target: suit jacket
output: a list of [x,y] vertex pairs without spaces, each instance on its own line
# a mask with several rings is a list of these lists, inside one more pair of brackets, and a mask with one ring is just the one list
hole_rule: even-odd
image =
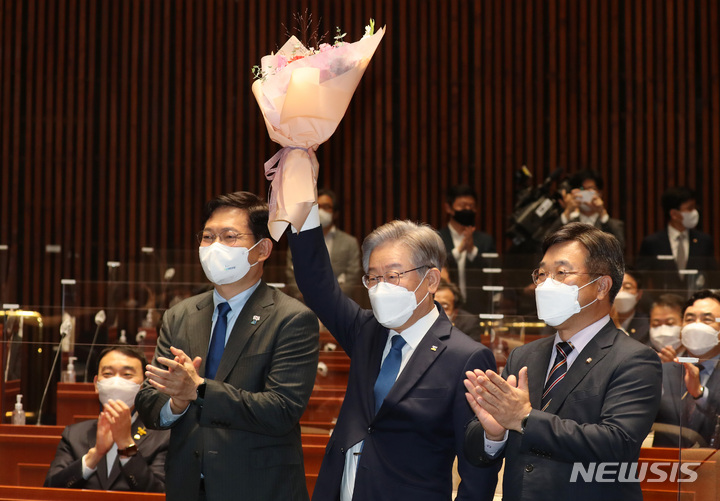
[[[308,496],[304,472],[299,420],[305,409],[313,387],[317,367],[319,340],[317,318],[297,301],[261,282],[240,312],[225,348],[214,380],[207,380],[204,402],[194,402],[172,426],[166,467],[168,500],[188,500],[197,496],[202,471],[208,501],[234,498],[241,492],[244,500],[306,500]],[[199,356],[203,358],[198,374],[204,375],[214,306],[212,291],[187,299],[165,312],[153,363],[159,367],[158,356],[173,358],[169,347],[176,346],[192,358]],[[136,408],[149,427],[160,428],[160,410],[169,399],[146,382],[136,398]]]
[[649,318],[644,312],[636,309],[635,314],[628,327],[627,330],[628,335],[633,338],[646,345],[651,346],[651,343],[649,337],[649,329],[650,325]]
[[[574,483],[569,482],[574,462],[581,462],[586,469],[591,462],[637,462],[642,442],[650,430],[660,402],[661,384],[661,365],[656,352],[619,331],[610,320],[585,347],[568,371],[546,411],[540,411],[543,388],[553,349],[554,335],[517,348],[510,354],[503,376],[516,375],[522,367],[527,366],[530,401],[532,409],[523,434],[511,430],[503,452],[506,461],[503,486],[504,500],[545,500],[642,500],[640,484],[631,482],[587,483],[580,479]],[[468,427],[466,450],[470,459],[477,464],[494,462],[485,455],[483,428],[477,420]]]
[[353,495],[355,501],[396,501],[403,498],[418,501],[450,500],[452,488],[451,470],[455,455],[459,456],[459,472],[462,479],[457,500],[491,500],[496,482],[496,469],[483,470],[470,465],[461,454],[466,424],[472,419],[472,413],[465,399],[463,382],[465,370],[495,368],[495,363],[491,351],[475,342],[452,326],[439,305],[440,316],[423,338],[387,396],[376,416],[374,409],[374,385],[380,370],[382,354],[388,338],[388,329],[379,324],[371,311],[363,309],[343,294],[334,278],[320,228],[289,236],[298,284],[308,304],[328,328],[351,359],[347,392],[333,433],[329,441],[313,494],[313,501],[339,500],[346,451],[364,439]]
[[[654,272],[648,277],[651,288],[674,289],[688,289],[688,284],[686,280],[681,280],[678,274],[677,262],[673,259],[658,260],[656,256],[672,256],[672,251],[667,228],[659,232],[646,236],[643,240],[638,254],[636,266],[640,270]],[[695,280],[699,280],[702,275],[704,282],[697,283],[697,287],[706,287],[708,278],[704,272],[717,270],[718,266],[715,258],[713,241],[711,236],[691,228],[689,232],[689,252],[686,268],[700,270],[700,274]]]
[[[711,374],[706,384],[709,394],[703,407],[692,409],[695,402],[690,395],[682,398],[686,391],[686,387],[683,378],[683,366],[679,363],[669,362],[663,364],[662,378],[663,392],[660,408],[657,415],[656,422],[676,425],[692,429],[700,434],[708,444],[714,433],[718,414],[720,414],[720,371],[717,366]],[[656,446],[678,446],[667,444],[656,444]]]
[[460,308],[457,312],[453,321],[453,325],[476,341],[481,342],[482,332],[478,315],[472,314]]
[[[359,243],[355,237],[335,227],[333,234],[332,252],[330,254],[331,266],[335,277],[337,278],[344,293],[356,299],[356,297],[363,288],[361,280],[362,273],[360,249]],[[298,290],[293,269],[291,251],[288,249],[287,256],[286,277],[290,295],[294,297],[301,297]]]
[[64,429],[55,457],[51,464],[44,483],[44,487],[50,487],[143,492],[164,492],[165,473],[164,468],[168,446],[169,432],[148,430],[146,434],[138,434],[138,429],[144,426],[139,416],[132,425],[132,430],[139,453],[122,466],[117,456],[108,477],[107,461],[103,459],[98,463],[96,472],[86,480],[82,477],[82,457],[96,444],[97,420],[88,420],[68,426]]
[[[478,254],[473,261],[466,260],[465,264],[466,286],[466,295],[464,303],[466,309],[473,313],[477,313],[483,310],[483,295],[480,288],[483,284],[480,274],[482,269],[489,265],[486,259],[482,258],[481,254],[486,253],[496,252],[496,248],[494,240],[489,234],[478,231],[473,232],[473,240],[474,244],[478,249]],[[452,253],[454,246],[451,233],[450,228],[447,226],[438,231],[445,245],[447,254],[446,266],[451,280],[454,284],[459,284],[458,268],[458,264]]]

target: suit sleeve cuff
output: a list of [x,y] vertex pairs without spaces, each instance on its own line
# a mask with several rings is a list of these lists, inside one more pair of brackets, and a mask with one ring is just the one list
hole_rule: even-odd
[[490,458],[493,459],[499,455],[503,450],[507,441],[508,437],[508,433],[507,429],[504,436],[501,441],[495,441],[488,439],[486,433],[484,440],[484,446],[486,455]]

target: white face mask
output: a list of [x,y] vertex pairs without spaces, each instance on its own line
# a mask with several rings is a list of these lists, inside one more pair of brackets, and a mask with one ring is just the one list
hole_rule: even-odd
[[654,347],[659,351],[669,345],[676,351],[682,344],[680,337],[681,327],[678,325],[661,325],[659,326],[650,328],[649,335],[651,341]]
[[332,225],[333,220],[333,216],[331,212],[326,211],[322,209],[318,210],[319,219],[320,223],[323,228],[326,228]]
[[209,246],[203,246],[199,247],[199,253],[201,264],[207,278],[213,283],[219,285],[231,284],[243,278],[247,274],[251,267],[258,263],[250,264],[248,259],[249,251],[260,243],[264,239],[261,239],[249,249],[245,247],[232,247],[216,242]]
[[[423,278],[414,291],[410,291],[401,286],[389,284],[383,281],[367,291],[371,303],[374,315],[380,324],[389,329],[394,329],[403,325],[412,315],[419,304],[416,299],[415,293],[423,282],[428,272],[426,272]],[[429,290],[420,302],[421,303],[428,296]]]
[[99,395],[99,399],[102,404],[107,404],[110,399],[123,401],[129,408],[133,408],[136,394],[138,393],[141,385],[132,381],[118,376],[114,376],[106,379],[98,380],[96,383]]
[[632,311],[635,307],[638,301],[637,294],[632,294],[628,292],[624,291],[620,291],[615,298],[614,305],[618,313],[622,314],[626,314]]
[[681,339],[682,343],[692,354],[702,356],[718,345],[718,332],[713,327],[701,322],[695,322],[686,325],[682,328],[681,335]]
[[572,316],[594,303],[597,299],[586,305],[581,307],[578,301],[579,290],[597,281],[603,277],[599,277],[594,280],[580,287],[576,285],[569,285],[556,281],[552,278],[548,278],[535,289],[535,293],[538,318],[544,321],[549,325],[554,327],[560,325]]
[[692,229],[696,227],[699,221],[699,213],[697,209],[693,209],[692,211],[681,211],[682,217],[682,222],[683,226],[687,229]]

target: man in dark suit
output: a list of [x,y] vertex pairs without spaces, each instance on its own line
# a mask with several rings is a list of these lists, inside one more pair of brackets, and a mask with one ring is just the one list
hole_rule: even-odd
[[[362,288],[361,277],[360,249],[357,238],[341,230],[335,225],[339,212],[339,202],[335,193],[327,189],[319,189],[318,194],[318,200],[319,214],[325,242],[330,256],[333,272],[343,292],[357,301]],[[295,279],[292,262],[291,252],[288,250],[286,273],[289,294],[301,299]]]
[[476,341],[481,342],[482,332],[480,328],[480,323],[478,315],[472,314],[463,309],[463,300],[457,285],[442,279],[438,288],[435,294],[435,301],[442,306],[448,318],[453,325]]
[[631,337],[645,344],[649,345],[649,332],[650,324],[648,315],[639,305],[643,295],[642,283],[638,273],[633,270],[626,269],[623,279],[621,290],[618,293],[613,304],[613,308],[617,325],[627,333]]
[[314,208],[302,232],[288,236],[298,285],[307,303],[334,336],[351,359],[347,392],[333,433],[330,439],[314,490],[313,499],[325,501],[394,501],[405,499],[416,501],[447,500],[452,496],[452,461],[458,455],[461,480],[457,500],[491,500],[495,488],[497,469],[474,468],[461,454],[465,427],[472,418],[472,412],[465,399],[461,375],[475,364],[485,368],[495,368],[494,358],[489,350],[454,328],[432,296],[438,287],[445,250],[441,239],[431,227],[406,221],[394,221],[377,228],[363,242],[363,283],[367,289],[373,311],[365,310],[342,293],[334,277]]
[[[637,269],[649,272],[648,277],[650,288],[661,289],[676,289],[680,290],[702,288],[708,285],[708,273],[717,270],[712,237],[695,229],[699,220],[699,214],[696,207],[696,197],[693,191],[686,187],[668,188],[660,199],[668,226],[662,231],[646,236],[641,244],[637,260]],[[681,275],[681,270],[697,270],[699,274]]]
[[238,192],[218,197],[207,205],[205,227],[198,235],[201,262],[208,279],[215,284],[214,290],[185,300],[165,313],[153,363],[147,367],[148,378],[135,401],[144,422],[151,428],[171,428],[170,451],[166,465],[168,500],[226,500],[242,495],[243,500],[307,500],[299,421],[311,394],[317,368],[319,340],[317,318],[297,301],[269,287],[262,279],[264,262],[269,258],[273,246],[268,231],[268,207],[252,193]]
[[[720,329],[720,295],[708,290],[697,291],[688,301],[683,312],[683,325],[681,333],[681,340],[688,353],[684,356],[700,358],[699,363],[680,363],[676,361],[663,364],[663,392],[661,406],[656,418],[656,422],[676,425],[693,430],[699,434],[704,441],[703,446],[710,444],[716,448],[720,447],[716,433],[720,411],[720,371],[716,370],[720,357],[720,345],[717,340]],[[654,446],[677,446],[677,442],[659,442],[656,437]]]
[[625,246],[625,226],[623,221],[610,217],[602,197],[604,185],[603,180],[599,173],[593,170],[581,170],[569,178],[568,182],[570,190],[564,193],[563,202],[565,207],[560,219],[562,224],[577,222],[587,223],[615,236],[624,250]]
[[477,193],[469,185],[458,185],[451,187],[448,191],[445,206],[445,210],[449,218],[448,225],[440,230],[440,235],[445,246],[447,257],[446,266],[450,282],[457,284],[465,300],[465,308],[472,313],[479,313],[483,309],[481,288],[482,284],[481,268],[488,267],[488,260],[483,258],[483,254],[496,252],[495,242],[490,235],[476,230],[476,219]]
[[555,335],[515,349],[510,355],[502,377],[490,371],[467,372],[468,399],[479,419],[467,427],[466,450],[469,459],[478,464],[491,464],[505,457],[503,489],[505,500],[642,500],[640,483],[602,480],[571,479],[574,468],[581,466],[584,472],[602,462],[637,463],[642,442],[650,430],[660,400],[661,386],[661,364],[655,352],[617,329],[609,316],[612,304],[622,282],[624,265],[622,248],[613,236],[587,224],[572,222],[548,237],[543,244],[544,257],[533,275],[539,317],[558,330]]
[[125,346],[107,348],[100,355],[98,374],[94,380],[103,409],[98,419],[85,421],[66,427],[45,481],[45,487],[53,487],[144,492],[164,492],[164,466],[167,453],[169,432],[146,430],[142,421],[134,411],[133,400],[143,380],[145,357],[139,350]]

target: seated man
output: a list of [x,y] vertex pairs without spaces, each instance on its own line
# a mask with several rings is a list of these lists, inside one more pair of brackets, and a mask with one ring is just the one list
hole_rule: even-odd
[[662,362],[672,362],[677,356],[681,356],[685,352],[680,339],[680,335],[682,323],[682,317],[685,306],[685,299],[675,294],[667,293],[662,295],[652,304],[650,312],[650,327],[649,336],[650,346],[656,350]]
[[[696,431],[706,443],[701,445],[711,444],[714,435],[720,412],[720,371],[714,370],[720,359],[720,346],[718,336],[720,329],[720,295],[708,290],[702,290],[694,294],[687,302],[683,315],[683,326],[681,332],[681,340],[687,351],[687,356],[700,358],[700,363],[663,363],[663,390],[660,409],[657,415],[656,422],[676,425]],[[654,445],[668,446],[672,444],[659,444],[656,439]]]
[[446,314],[453,325],[476,341],[480,342],[482,333],[478,315],[472,314],[462,309],[463,302],[461,293],[456,285],[443,279],[441,280],[434,298],[443,308]]
[[[650,272],[650,288],[685,290],[689,288],[706,287],[707,272],[718,269],[714,256],[714,246],[712,237],[695,229],[699,221],[699,214],[696,207],[696,197],[693,191],[686,187],[669,188],[662,196],[661,202],[667,224],[665,229],[645,237],[641,244],[637,260],[637,269]],[[681,270],[699,270],[697,275],[681,275]]]
[[145,357],[139,350],[125,346],[107,348],[101,353],[97,376],[93,380],[103,408],[98,419],[85,421],[65,427],[54,459],[50,466],[44,485],[50,487],[147,492],[164,492],[164,467],[170,432],[147,430],[134,410],[134,399],[144,378]]
[[647,314],[637,306],[642,297],[643,292],[638,274],[632,270],[626,268],[621,289],[615,299],[613,306],[619,327],[625,331],[629,336],[643,343],[648,344],[649,328],[649,322]]
[[467,185],[452,186],[448,191],[445,206],[445,211],[449,217],[448,226],[442,228],[439,232],[447,252],[447,260],[446,265],[449,275],[449,280],[457,284],[465,300],[466,309],[474,313],[481,312],[480,295],[475,292],[479,290],[480,283],[477,275],[483,267],[487,267],[486,260],[482,258],[482,253],[494,253],[496,249],[494,240],[489,234],[475,230],[476,218],[477,195],[473,188]]
[[603,199],[603,180],[598,172],[590,170],[581,170],[568,179],[570,191],[565,193],[563,200],[565,209],[561,216],[562,225],[572,222],[580,222],[587,223],[615,236],[624,250],[625,244],[625,229],[624,222],[610,217]]

